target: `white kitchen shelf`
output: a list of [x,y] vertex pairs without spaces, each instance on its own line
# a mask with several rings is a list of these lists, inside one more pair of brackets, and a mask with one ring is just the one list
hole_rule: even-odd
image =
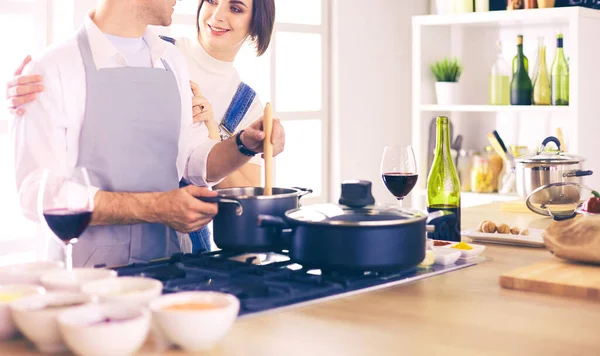
[[570,106],[522,106],[500,105],[421,105],[420,109],[423,112],[490,112],[495,113],[505,112],[524,113],[568,113]]
[[600,19],[600,11],[582,7],[564,7],[562,8],[532,9],[521,10],[481,12],[443,15],[431,15],[417,16],[413,17],[413,25],[424,26],[468,25],[493,26],[504,26],[521,25],[530,26],[536,24],[555,24],[566,23],[577,17],[595,18]]
[[[599,129],[597,87],[600,82],[600,72],[597,68],[597,60],[600,56],[600,48],[597,44],[600,31],[600,11],[581,7],[482,12],[459,14],[416,16],[412,18],[412,60],[411,64],[412,106],[411,144],[414,150],[420,177],[427,177],[431,156],[431,142],[435,142],[435,131],[431,129],[433,120],[440,113],[449,116],[453,125],[452,136],[463,135],[462,148],[481,150],[488,144],[487,134],[493,130],[499,131],[506,145],[518,145],[536,148],[545,137],[556,135],[556,128],[561,128],[570,153],[579,155],[586,159],[584,168],[600,172],[600,160],[598,138]],[[524,53],[528,57],[532,73],[537,61],[537,38],[544,38],[546,46],[546,62],[549,70],[555,55],[556,45],[556,35],[559,31],[563,34],[565,53],[569,59],[570,81],[570,106],[560,106],[436,105],[435,81],[430,69],[431,64],[446,57],[457,57],[461,62],[464,69],[459,81],[459,102],[488,103],[489,78],[490,70],[496,59],[496,41],[502,41],[502,56],[509,66],[516,53],[516,35],[524,35]],[[505,201],[516,198],[496,195],[477,195],[473,193],[463,193],[463,205]],[[600,188],[600,175],[584,178],[584,184]],[[424,194],[415,194],[415,205],[423,206]],[[426,179],[421,179],[414,191],[426,187]]]

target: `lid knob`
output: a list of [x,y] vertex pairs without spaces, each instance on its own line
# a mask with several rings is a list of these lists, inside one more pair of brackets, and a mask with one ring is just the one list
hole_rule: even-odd
[[348,206],[354,208],[360,208],[369,205],[373,205],[375,201],[371,191],[372,184],[370,181],[362,180],[351,180],[342,182],[341,196],[339,200],[339,204]]

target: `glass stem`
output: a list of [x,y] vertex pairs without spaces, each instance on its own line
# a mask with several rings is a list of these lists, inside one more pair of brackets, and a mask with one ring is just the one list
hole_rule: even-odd
[[402,209],[403,205],[403,198],[397,198],[398,203],[399,207],[401,207]]

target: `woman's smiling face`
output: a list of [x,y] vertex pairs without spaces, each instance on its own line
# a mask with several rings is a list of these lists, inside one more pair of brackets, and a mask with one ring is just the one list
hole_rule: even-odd
[[225,61],[232,61],[239,50],[249,35],[252,18],[252,12],[253,0],[204,0],[201,6],[198,18],[199,31],[198,35],[198,39],[203,48],[213,57]]

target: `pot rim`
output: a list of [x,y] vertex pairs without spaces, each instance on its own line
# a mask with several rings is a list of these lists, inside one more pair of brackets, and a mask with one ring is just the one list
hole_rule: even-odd
[[241,200],[265,200],[282,199],[296,197],[300,197],[305,194],[312,192],[312,190],[308,189],[291,188],[273,187],[275,189],[289,190],[290,192],[283,193],[279,194],[274,194],[269,196],[261,195],[250,195],[242,194],[244,195],[229,194],[226,192],[231,190],[264,188],[262,187],[235,187],[237,188],[232,188],[214,189],[221,197],[225,198],[229,198]]
[[[349,221],[329,220],[315,221],[303,220],[292,217],[291,215],[299,211],[307,209],[309,207],[301,207],[289,210],[285,212],[285,218],[297,225],[333,226],[340,227],[382,227],[399,226],[426,221],[428,217],[428,213],[419,209],[405,208],[398,210],[398,208],[392,208],[384,210],[363,209],[371,213],[367,215],[378,215],[390,212],[391,211],[400,212],[404,211],[414,213],[414,216],[405,218],[400,218],[396,219],[373,221]],[[355,212],[360,210],[350,210],[348,211]]]
[[570,158],[561,159],[541,158],[534,158],[532,157],[518,158],[514,160],[518,164],[522,164],[545,165],[559,165],[580,164],[586,160],[582,158],[577,158],[570,156]]

